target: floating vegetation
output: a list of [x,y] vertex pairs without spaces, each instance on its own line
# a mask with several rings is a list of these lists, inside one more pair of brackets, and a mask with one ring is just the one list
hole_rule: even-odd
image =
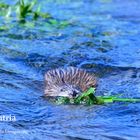
[[63,28],[68,26],[69,24],[70,26],[70,22],[66,21],[61,21],[54,19],[49,19],[47,23],[46,24],[47,27],[50,27],[50,25],[57,28]]
[[86,92],[85,92],[76,98],[60,97],[59,97],[55,100],[56,104],[78,104],[93,105],[100,105],[108,103],[119,102],[129,102],[131,103],[140,102],[140,99],[124,98],[120,98],[117,96],[97,96],[93,95],[95,94],[95,88],[92,88],[92,87]]
[[[39,19],[43,19],[47,21],[45,23],[44,21],[44,26],[46,29],[46,27],[50,29],[53,27],[54,28],[64,28],[71,24],[69,23],[71,22],[64,20],[59,20],[52,17],[51,14],[46,12],[46,13],[41,12],[41,9],[42,5],[40,4],[38,4],[37,0],[31,0],[33,1],[25,0],[18,0],[18,2],[14,5],[10,5],[2,3],[0,3],[0,9],[1,11],[0,16],[11,19],[12,18],[16,18],[22,23],[26,26],[30,28],[33,28],[35,25],[34,21],[38,20]],[[0,32],[1,31],[8,29],[10,29],[9,28],[5,26],[1,26],[0,28]]]
[[39,18],[45,18],[43,19],[52,18],[52,16],[48,13],[42,13],[41,10],[41,5],[37,6],[37,0],[32,0],[31,2],[27,1],[25,3],[25,0],[19,0],[16,5],[16,9],[17,17],[21,20],[26,20],[24,19],[28,16],[31,16],[33,20],[35,20]]
[[52,16],[48,13],[42,13],[41,10],[41,5],[37,6],[37,0],[33,0],[29,2],[28,0],[24,1],[26,0],[18,0],[18,2],[14,5],[9,5],[4,3],[0,3],[1,16],[10,17],[14,15],[15,11],[16,11],[16,17],[21,20],[25,19],[26,17],[30,16],[35,20],[40,17],[40,18],[44,18],[44,19],[48,18],[52,18]]
[[0,7],[1,11],[3,9],[5,9],[9,7],[10,6],[4,3],[0,3]]
[[4,3],[0,3],[0,9],[1,13],[0,11],[0,16],[6,16],[7,12],[9,8],[9,5],[8,5]]
[[35,20],[39,18],[40,17],[45,19],[47,18],[51,18],[52,16],[48,13],[42,13],[41,10],[41,5],[40,5],[36,8],[35,8],[37,4],[37,0],[33,0],[30,2],[26,1],[25,3],[25,0],[19,0],[16,5],[16,10],[17,16],[18,18],[23,20],[24,19],[28,16],[30,16]]
[[8,26],[4,25],[3,25],[1,26],[0,27],[0,31],[4,31],[9,29]]
[[24,0],[19,0],[17,4],[16,3],[17,7],[17,15],[18,15],[20,19],[24,19],[27,15],[32,13],[33,12],[33,8],[35,5],[36,4],[36,0],[34,0],[31,2],[30,3],[28,2],[25,3]]

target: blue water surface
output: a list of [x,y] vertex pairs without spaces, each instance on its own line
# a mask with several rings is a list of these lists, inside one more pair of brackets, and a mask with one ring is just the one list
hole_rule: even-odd
[[[44,87],[44,74],[47,70],[63,66],[73,66],[86,69],[88,71],[96,74],[98,78],[98,82],[97,95],[113,95],[120,94],[124,97],[135,98],[140,98],[140,12],[140,0],[66,0],[43,0],[38,3],[42,3],[42,12],[48,12],[58,21],[67,21],[68,26],[57,25],[53,25],[46,20],[40,19],[36,21],[28,20],[23,25],[15,18],[6,19],[0,16],[0,26],[7,26],[8,30],[0,30],[0,111],[0,115],[12,115],[16,117],[16,121],[0,121],[0,139],[4,140],[89,140],[136,140],[140,139],[140,103],[115,103],[111,104],[90,106],[77,105],[56,105],[49,102],[43,98]],[[4,0],[4,2],[13,5],[17,1]]]

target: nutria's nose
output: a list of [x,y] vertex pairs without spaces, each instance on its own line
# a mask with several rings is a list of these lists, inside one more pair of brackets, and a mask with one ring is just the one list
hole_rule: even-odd
[[77,91],[73,91],[73,92],[72,96],[75,97],[77,96],[78,92]]

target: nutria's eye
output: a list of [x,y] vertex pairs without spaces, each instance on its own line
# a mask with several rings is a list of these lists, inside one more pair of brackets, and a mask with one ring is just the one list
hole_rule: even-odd
[[66,91],[64,89],[60,89],[61,93],[62,92]]

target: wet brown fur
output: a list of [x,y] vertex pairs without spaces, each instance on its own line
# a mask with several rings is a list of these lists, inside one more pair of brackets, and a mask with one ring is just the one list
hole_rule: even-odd
[[58,96],[54,93],[53,95],[53,91],[57,90],[59,87],[64,85],[64,84],[68,85],[72,85],[76,87],[79,87],[82,92],[86,91],[89,87],[95,87],[96,85],[96,79],[95,75],[89,73],[82,69],[77,68],[73,67],[68,67],[66,68],[60,68],[47,71],[45,75],[45,95],[48,96]]

